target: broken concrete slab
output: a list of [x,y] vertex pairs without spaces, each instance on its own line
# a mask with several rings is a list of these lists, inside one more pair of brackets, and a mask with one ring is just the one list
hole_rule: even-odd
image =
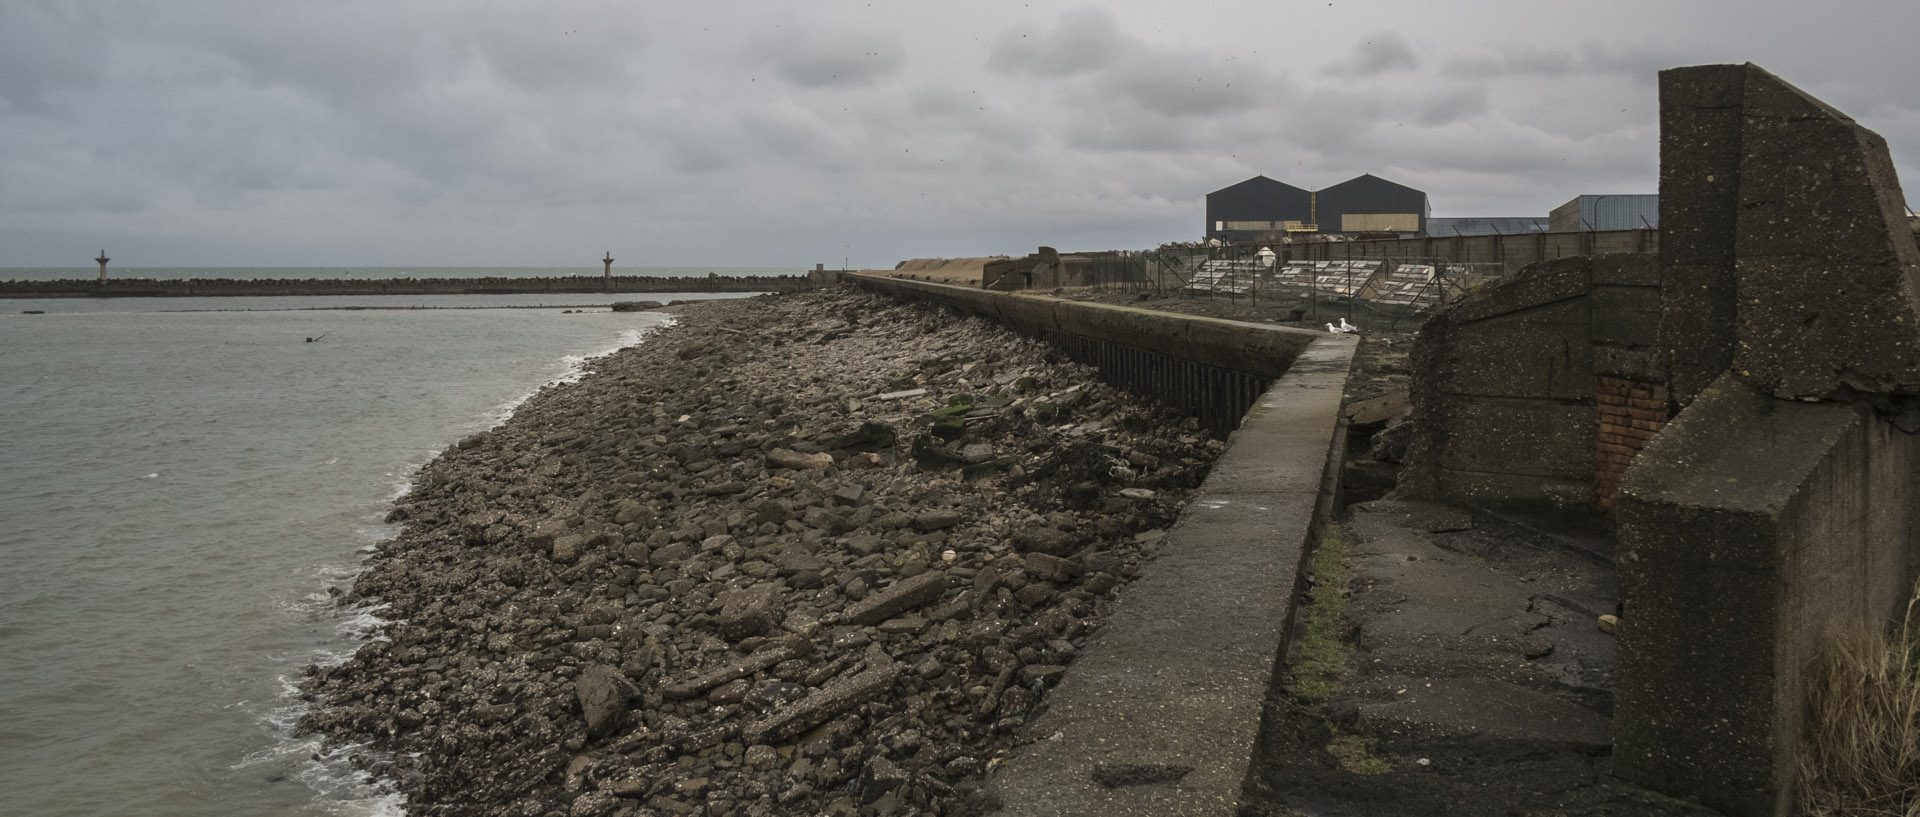
[[794,737],[863,702],[881,694],[890,688],[901,672],[899,665],[889,660],[883,660],[862,671],[833,681],[823,688],[777,710],[768,716],[745,727],[742,733],[742,740],[749,745],[778,743]]
[[843,617],[845,621],[858,625],[873,625],[932,602],[940,597],[948,587],[948,577],[944,571],[934,570],[902,580],[848,608]]

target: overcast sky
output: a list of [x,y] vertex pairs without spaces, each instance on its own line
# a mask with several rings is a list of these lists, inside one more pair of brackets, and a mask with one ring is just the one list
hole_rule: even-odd
[[1260,174],[1312,189],[1368,172],[1427,191],[1435,216],[1539,216],[1577,194],[1656,191],[1658,69],[1689,64],[1754,61],[1885,135],[1902,177],[1920,186],[1920,2],[1673,0],[1654,2],[1354,2],[954,2],[502,0],[331,0],[327,2],[0,0],[0,267],[83,266],[102,247],[122,266],[592,266],[608,250],[625,266],[890,266],[907,257],[1143,248],[1200,237],[1205,193]]

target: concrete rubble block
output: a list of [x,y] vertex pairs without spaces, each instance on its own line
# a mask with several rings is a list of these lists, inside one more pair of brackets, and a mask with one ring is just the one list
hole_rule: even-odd
[[749,655],[678,682],[662,686],[661,693],[664,697],[674,700],[689,698],[735,679],[743,678],[787,660],[804,656],[811,652],[808,642],[800,638],[789,638],[760,649]]
[[855,625],[872,625],[925,605],[939,598],[949,586],[945,571],[929,571],[897,582],[889,587],[849,607],[844,614],[844,620]]
[[1913,442],[1872,414],[1844,404],[1774,400],[1729,372],[1704,391],[1645,448],[1623,479],[1617,506],[1620,582],[1625,613],[1619,621],[1619,663],[1614,726],[1616,771],[1630,781],[1671,794],[1692,796],[1733,816],[1789,814],[1806,691],[1803,672],[1828,628],[1879,628],[1892,619],[1911,586],[1907,558],[1910,505],[1904,500],[1914,463]]
[[765,456],[767,464],[771,467],[804,470],[820,469],[830,467],[833,463],[832,455],[824,453],[804,454],[781,448],[776,448],[767,452]]
[[742,740],[748,744],[777,744],[805,732],[839,714],[888,691],[900,674],[900,665],[890,660],[883,660],[860,672],[834,680],[818,691],[782,707],[765,717],[746,726],[742,733]]
[[736,641],[748,637],[765,635],[774,630],[778,604],[781,597],[781,586],[768,584],[730,592],[716,621],[716,628],[723,637]]
[[576,695],[589,738],[598,738],[624,727],[630,720],[629,704],[640,694],[637,686],[615,669],[602,665],[592,665],[583,670],[576,682]]

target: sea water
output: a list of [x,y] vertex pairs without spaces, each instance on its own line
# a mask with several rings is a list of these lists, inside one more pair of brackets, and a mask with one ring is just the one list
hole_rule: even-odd
[[585,358],[637,342],[671,318],[658,313],[614,313],[600,305],[572,314],[547,298],[586,307],[594,295],[361,298],[351,305],[413,308],[339,310],[339,298],[265,298],[0,301],[0,594],[0,813],[30,815],[282,815],[399,813],[400,800],[349,767],[350,750],[319,755],[319,742],[291,735],[302,706],[292,692],[303,665],[342,659],[377,626],[379,610],[337,608],[328,591],[346,585],[373,544],[394,532],[380,520],[419,465],[462,436],[494,424],[540,386],[577,374]]

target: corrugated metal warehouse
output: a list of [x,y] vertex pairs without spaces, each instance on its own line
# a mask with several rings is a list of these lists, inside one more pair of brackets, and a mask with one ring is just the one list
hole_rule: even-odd
[[1206,225],[1203,233],[1208,237],[1229,240],[1258,240],[1272,233],[1282,233],[1310,222],[1310,192],[1260,175],[1206,195]]
[[1580,195],[1549,212],[1549,229],[1554,232],[1592,231],[1659,228],[1658,194],[1602,194],[1598,195]]
[[1410,236],[1424,235],[1430,210],[1426,193],[1370,174],[1362,175],[1318,192],[1318,218],[1323,232],[1357,233],[1393,233]]
[[1314,193],[1261,175],[1207,194],[1205,236],[1230,241],[1261,241],[1296,232],[1422,234],[1430,211],[1425,192],[1366,174]]

